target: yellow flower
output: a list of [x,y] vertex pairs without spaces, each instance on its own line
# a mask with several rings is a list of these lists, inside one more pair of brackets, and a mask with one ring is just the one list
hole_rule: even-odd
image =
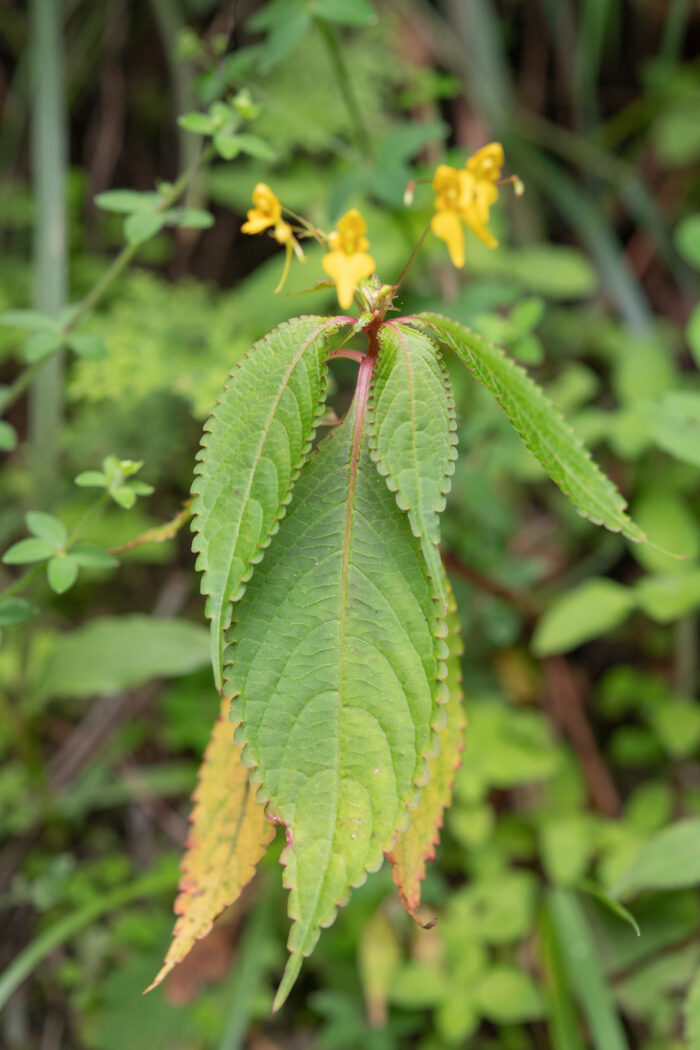
[[464,169],[455,169],[445,165],[438,166],[433,179],[436,212],[431,222],[432,231],[447,244],[452,263],[457,267],[463,267],[465,260],[463,221],[488,247],[495,248],[498,242],[487,228],[490,207],[498,198],[498,186],[504,161],[503,148],[499,143],[490,143],[467,160]]
[[439,165],[433,179],[433,188],[436,195],[435,204],[436,212],[431,221],[431,228],[435,234],[447,244],[452,263],[457,267],[463,267],[465,262],[464,235],[462,227],[463,209],[467,202],[466,193],[466,172],[454,169],[446,165]]
[[500,143],[494,142],[485,146],[468,159],[465,166],[466,182],[466,200],[463,210],[463,216],[467,224],[478,237],[490,248],[497,248],[498,241],[487,228],[490,206],[498,199],[498,182],[500,181],[504,159],[503,147]]
[[267,185],[259,182],[254,188],[252,196],[254,207],[247,212],[247,220],[241,227],[242,232],[252,235],[262,232],[273,225],[277,234],[277,227],[284,224],[281,218],[282,207],[280,202]]
[[367,230],[366,223],[357,209],[352,209],[338,221],[336,229],[329,237],[330,252],[324,256],[322,263],[324,270],[335,282],[340,305],[345,310],[351,306],[355,290],[360,281],[370,276],[375,271],[375,261],[367,252],[369,242],[365,235]]

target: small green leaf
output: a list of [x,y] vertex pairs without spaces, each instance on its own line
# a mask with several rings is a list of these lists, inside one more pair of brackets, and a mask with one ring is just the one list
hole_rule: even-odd
[[24,515],[28,529],[35,536],[43,540],[55,549],[63,547],[67,539],[67,532],[62,522],[52,515],[43,512],[31,511]]
[[49,562],[47,568],[47,574],[49,585],[54,592],[60,594],[64,593],[70,589],[76,581],[78,573],[78,564],[70,554],[54,556]]
[[208,229],[214,224],[214,216],[208,210],[200,209],[186,208],[180,214],[177,220],[177,225],[184,228]]
[[612,889],[614,897],[625,896],[645,890],[668,890],[700,884],[700,817],[677,822],[665,828],[650,839],[641,849],[632,865],[623,873]]
[[141,192],[130,190],[122,190],[118,189],[104,192],[97,195],[94,200],[98,207],[108,211],[127,214],[138,212],[152,212],[154,208],[158,206],[160,199],[159,194],[152,192]]
[[242,147],[239,141],[239,136],[227,130],[219,130],[214,133],[213,140],[216,151],[224,160],[232,160],[241,152]]
[[119,564],[118,559],[103,548],[97,545],[84,541],[78,541],[70,547],[70,552],[71,556],[81,568],[106,569],[115,567]]
[[692,391],[674,391],[666,394],[657,402],[647,408],[647,420],[653,440],[665,451],[681,461],[700,467],[700,393]]
[[138,212],[129,215],[124,224],[124,235],[129,244],[143,244],[159,232],[169,220],[168,214],[160,212]]
[[0,314],[0,324],[4,326],[35,330],[40,329],[51,330],[56,328],[56,318],[47,315],[38,311],[26,309],[28,310],[13,310],[5,311]]
[[65,340],[64,335],[59,331],[48,329],[42,329],[33,333],[26,342],[24,346],[24,354],[25,358],[30,364],[41,360],[49,356],[62,346]]
[[98,471],[92,470],[80,473],[75,479],[75,484],[81,487],[107,487],[108,481],[104,474]]
[[91,360],[104,360],[107,356],[107,350],[105,341],[102,336],[91,333],[72,333],[67,336],[66,341],[69,347],[80,357]]
[[37,607],[28,600],[18,597],[11,596],[4,599],[0,599],[0,627],[19,625],[32,619],[38,611]]
[[134,480],[126,483],[126,487],[130,489],[135,495],[148,496],[154,492],[154,487],[148,483],[138,480]]
[[135,505],[136,499],[136,494],[131,487],[124,485],[117,485],[109,488],[111,496],[118,505],[125,509],[131,509]]
[[3,420],[0,420],[0,452],[7,452],[12,451],[17,445],[17,433],[12,425]]
[[211,117],[207,114],[195,112],[183,114],[178,118],[178,124],[185,130],[189,132],[201,135],[210,135],[214,129],[214,124]]
[[272,147],[263,139],[259,136],[248,133],[239,133],[234,136],[238,147],[238,151],[245,153],[257,159],[268,161],[273,161],[276,157],[276,153]]
[[475,1003],[480,1014],[496,1024],[519,1024],[543,1018],[544,1013],[544,1003],[540,992],[532,978],[522,970],[510,965],[497,963],[489,968],[481,979],[477,981],[474,991]]
[[343,25],[356,26],[368,26],[376,23],[377,17],[373,7],[369,0],[313,0],[312,8],[313,16]]
[[676,228],[674,232],[674,237],[677,249],[690,265],[700,271],[700,214],[695,214],[683,219]]
[[20,541],[9,548],[5,553],[2,560],[6,564],[25,564],[42,561],[53,555],[54,547],[41,539],[35,538],[28,538]]
[[533,651],[540,656],[566,652],[602,634],[612,630],[624,621],[635,606],[635,592],[614,581],[604,578],[591,578],[556,600],[539,620],[532,642]]
[[700,569],[687,570],[683,572],[661,575],[651,575],[643,578],[636,584],[635,591],[638,605],[647,616],[659,623],[669,623],[683,616],[700,605]]

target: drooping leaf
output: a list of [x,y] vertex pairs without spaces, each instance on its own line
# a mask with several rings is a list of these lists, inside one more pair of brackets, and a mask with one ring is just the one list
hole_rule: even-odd
[[700,884],[700,817],[676,822],[661,830],[644,845],[633,863],[620,877],[613,888],[614,896],[624,896],[645,890],[673,889]]
[[379,332],[380,353],[373,377],[368,417],[371,454],[402,510],[407,511],[413,534],[419,537],[436,597],[447,608],[447,592],[438,546],[440,538],[439,514],[444,508],[456,456],[454,404],[447,376],[434,343],[424,334],[407,326],[389,322]]
[[236,738],[245,743],[244,762],[257,768],[252,775],[272,816],[286,825],[288,842],[283,858],[292,924],[288,944],[291,954],[274,1006],[279,1008],[290,991],[304,958],[312,952],[322,926],[329,926],[351,890],[380,866],[416,792],[432,737],[433,700],[444,699],[444,644],[435,637],[443,631],[430,596],[424,559],[408,523],[370,459],[361,405],[323,444],[302,473],[289,515],[238,609],[239,622],[231,629],[227,691],[237,698],[232,711],[243,723]]
[[481,336],[455,321],[433,313],[423,313],[417,316],[440,340],[453,349],[474,375],[493,395],[528,448],[581,514],[615,532],[622,532],[629,540],[642,541],[645,535],[625,513],[626,502],[614,485],[599,469],[586,449],[537,384],[501,350],[486,341]]
[[178,916],[163,967],[147,990],[157,986],[164,978],[188,953],[196,941],[206,936],[218,916],[237,899],[253,877],[257,866],[274,834],[274,825],[266,818],[264,808],[257,800],[249,781],[248,770],[241,762],[241,748],[233,742],[234,726],[228,719],[229,697],[224,697],[199,773],[199,780],[193,796],[194,806],[191,816],[191,829],[181,867],[182,875],[174,910]]
[[217,689],[221,690],[223,634],[230,615],[230,603],[237,601],[283,516],[297,475],[307,456],[325,400],[327,337],[341,323],[337,319],[309,316],[284,323],[259,342],[234,368],[211,418],[207,421],[193,487],[194,551],[199,554],[196,567],[203,572],[202,592],[208,595],[207,614],[211,619],[212,662]]
[[410,826],[398,836],[389,856],[392,867],[392,876],[397,886],[404,906],[413,916],[420,905],[421,883],[425,879],[426,862],[433,859],[443,821],[443,813],[450,803],[455,772],[459,765],[464,744],[465,722],[461,684],[461,666],[460,659],[463,649],[457,607],[448,581],[449,607],[446,621],[448,630],[446,641],[448,648],[446,684],[450,695],[446,707],[446,723],[438,733],[440,752],[428,761],[429,782],[422,790],[418,806],[410,812]]

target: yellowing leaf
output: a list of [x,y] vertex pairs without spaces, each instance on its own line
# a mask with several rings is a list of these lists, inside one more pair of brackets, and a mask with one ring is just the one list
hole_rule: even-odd
[[249,784],[248,771],[241,763],[241,748],[233,742],[234,725],[228,719],[229,698],[225,696],[200,769],[191,818],[192,827],[181,866],[182,874],[174,911],[178,915],[171,945],[162,968],[147,991],[155,987],[188,953],[196,941],[207,935],[217,917],[238,898],[255,873],[256,866],[274,835],[274,826],[265,816],[264,807],[256,800],[254,788]]
[[405,908],[413,917],[420,904],[421,883],[425,878],[426,862],[433,859],[443,820],[443,812],[450,804],[455,771],[459,766],[464,745],[465,722],[461,684],[461,668],[460,659],[463,649],[456,604],[448,581],[446,580],[449,603],[446,621],[448,630],[447,641],[448,650],[446,683],[449,693],[449,700],[446,706],[447,719],[443,728],[439,730],[440,753],[428,760],[429,782],[423,790],[418,806],[410,812],[410,824],[406,831],[399,835],[388,857],[392,865],[392,875]]

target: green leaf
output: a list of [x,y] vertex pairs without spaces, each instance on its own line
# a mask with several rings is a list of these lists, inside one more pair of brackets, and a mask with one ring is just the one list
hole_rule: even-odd
[[67,539],[67,532],[63,523],[52,515],[43,512],[31,511],[24,516],[29,530],[33,535],[45,541],[55,549],[63,547]]
[[259,136],[248,133],[239,133],[232,137],[235,141],[237,148],[237,152],[242,152],[261,160],[270,161],[274,161],[277,155],[274,149],[263,139]]
[[2,560],[6,564],[25,564],[42,561],[54,554],[54,546],[41,539],[35,538],[28,538],[20,541],[9,548],[5,553]]
[[367,872],[378,869],[408,811],[432,739],[433,699],[445,699],[436,652],[446,656],[446,647],[434,639],[438,630],[420,548],[369,456],[361,406],[323,444],[301,475],[292,507],[269,553],[250,584],[230,635],[232,667],[224,690],[235,698],[231,716],[242,721],[236,740],[246,744],[244,756],[271,816],[287,826],[284,883],[290,889],[289,910],[293,923],[288,942],[291,955],[273,1007],[280,1007],[324,926],[332,924],[337,907],[347,901],[351,887],[364,883]]
[[275,0],[267,4],[249,20],[249,26],[255,30],[268,30],[268,35],[261,50],[260,73],[267,73],[295,50],[305,36],[312,24],[312,15],[305,5],[301,5],[295,0]]
[[54,556],[47,565],[47,574],[49,585],[54,592],[60,594],[64,593],[72,587],[78,577],[78,562],[70,554]]
[[422,313],[416,319],[428,325],[442,342],[450,346],[476,377],[493,395],[526,445],[550,476],[583,516],[635,541],[644,540],[644,535],[625,513],[626,502],[610,480],[598,468],[583,445],[563,419],[538,385],[502,351],[459,323],[435,314]]
[[64,335],[59,331],[48,329],[41,329],[36,331],[29,337],[24,346],[24,355],[27,362],[32,363],[39,361],[49,356],[62,346],[65,340]]
[[91,333],[72,333],[67,336],[66,341],[69,347],[79,356],[85,359],[92,360],[104,360],[107,356],[107,350],[105,341],[102,336]]
[[207,114],[196,112],[191,112],[179,116],[178,121],[179,126],[185,130],[196,134],[205,135],[210,135],[214,129],[214,124],[211,117]]
[[217,152],[224,160],[233,160],[242,150],[242,146],[239,141],[239,136],[226,129],[222,129],[214,133],[213,142]]
[[654,575],[643,578],[636,584],[635,592],[638,605],[647,616],[659,623],[670,623],[694,609],[700,604],[700,569],[687,570],[683,573],[675,573],[663,575]]
[[552,920],[570,984],[588,1022],[592,1037],[591,1050],[630,1050],[623,1027],[616,1011],[609,986],[605,979],[586,917],[579,901],[572,891],[558,888],[550,893],[547,907]]
[[134,507],[136,500],[136,494],[129,485],[122,485],[110,486],[109,490],[111,496],[118,505],[127,510]]
[[17,434],[13,426],[5,421],[0,420],[0,451],[7,452],[11,451],[17,446]]
[[674,238],[677,249],[690,265],[700,271],[700,214],[695,214],[683,219],[676,228],[674,232]]
[[610,897],[602,887],[589,880],[584,880],[578,884],[578,889],[590,895],[618,918],[627,923],[635,932],[638,938],[641,936],[641,931],[638,923],[633,914],[619,902]]
[[124,235],[129,244],[143,244],[160,231],[170,218],[165,212],[136,211],[129,215],[124,223]]
[[591,578],[556,600],[539,620],[533,638],[532,647],[536,654],[542,656],[569,651],[597,636],[612,630],[624,621],[635,606],[635,596],[632,590],[612,580],[604,578]]
[[648,425],[653,439],[662,449],[679,460],[700,467],[700,393],[689,391],[667,393],[657,402],[649,406],[647,412]]
[[48,330],[55,329],[56,325],[56,319],[38,311],[26,309],[13,310],[5,311],[0,314],[0,324],[4,326],[21,328],[31,330],[43,329]]
[[90,470],[80,473],[75,479],[75,484],[81,487],[107,487],[108,483],[107,479],[103,473],[95,470]]
[[197,568],[203,573],[202,592],[208,596],[207,611],[211,624],[212,661],[217,688],[221,689],[223,632],[230,618],[229,604],[238,600],[286,510],[297,475],[306,459],[325,401],[328,336],[341,323],[335,319],[309,316],[281,325],[252,348],[233,370],[213,415],[206,424],[193,489],[193,550],[198,553]]
[[186,208],[179,215],[177,221],[177,225],[184,228],[208,229],[214,224],[214,217],[209,211],[202,209]]
[[0,598],[0,627],[6,627],[21,624],[30,620],[35,616],[38,610],[34,604],[25,599],[18,597],[11,596],[4,599]]
[[104,569],[116,567],[119,563],[117,558],[112,555],[103,548],[95,544],[84,541],[79,541],[72,545],[70,549],[70,553],[72,557],[80,567],[91,569]]
[[622,875],[612,889],[613,896],[624,896],[645,890],[658,889],[675,889],[700,884],[700,817],[681,821],[667,827],[654,836],[643,846],[632,865]]
[[376,23],[377,17],[373,7],[369,0],[314,0],[312,7],[314,16],[343,25],[358,26],[368,26]]
[[144,192],[117,189],[104,192],[97,195],[94,199],[95,204],[102,209],[113,212],[128,214],[139,212],[152,212],[160,202],[160,194],[153,192]]
[[40,690],[57,698],[80,698],[98,695],[113,695],[123,690],[132,688],[159,677],[177,677],[205,667],[208,661],[207,630],[196,624],[179,620],[157,620],[144,615],[96,618],[86,626],[58,636],[46,660],[41,677]]
[[429,337],[407,326],[389,323],[382,326],[379,333],[380,353],[372,381],[368,418],[371,454],[400,508],[407,512],[413,533],[419,538],[435,595],[446,610],[447,592],[439,550],[440,532],[439,514],[445,508],[445,497],[450,487],[456,453],[454,401],[448,379],[437,349]]
[[521,970],[513,966],[504,964],[495,964],[490,967],[474,989],[475,1003],[480,1014],[496,1024],[511,1024],[522,1023],[543,1018],[544,1003],[540,992],[532,978]]

